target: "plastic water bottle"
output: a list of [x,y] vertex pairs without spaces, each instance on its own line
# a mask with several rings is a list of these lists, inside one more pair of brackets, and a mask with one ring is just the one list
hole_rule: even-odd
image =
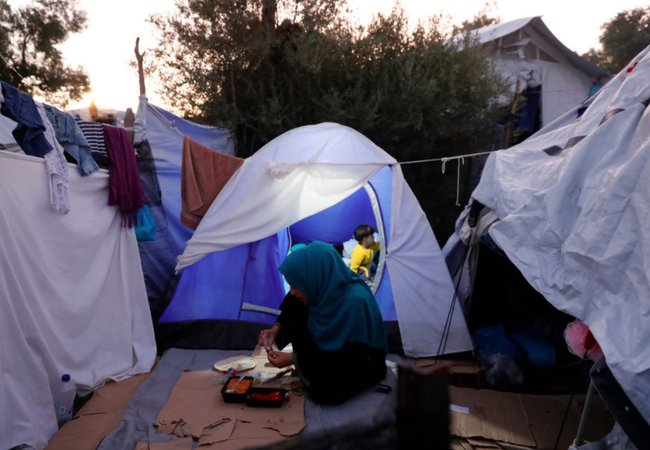
[[56,415],[59,428],[65,423],[71,419],[73,415],[73,408],[76,391],[76,385],[72,382],[69,374],[63,374],[61,378],[61,382],[56,390],[53,392]]

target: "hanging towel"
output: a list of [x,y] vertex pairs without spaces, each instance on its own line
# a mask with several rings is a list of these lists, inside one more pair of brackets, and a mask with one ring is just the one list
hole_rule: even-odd
[[192,229],[196,229],[200,221],[209,208],[213,201],[227,182],[243,163],[244,159],[228,155],[211,149],[191,140],[186,135],[183,142],[183,150],[181,174],[181,196],[182,200],[181,223]]
[[122,218],[122,225],[130,228],[136,223],[137,211],[146,203],[133,148],[124,129],[107,125],[103,125],[105,145],[110,160],[109,169],[109,192],[108,205],[118,205]]

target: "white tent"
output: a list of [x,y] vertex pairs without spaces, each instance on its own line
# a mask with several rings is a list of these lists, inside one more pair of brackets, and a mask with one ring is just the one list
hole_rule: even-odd
[[308,217],[312,217],[350,197],[380,175],[387,175],[387,180],[375,183],[375,187],[366,189],[371,199],[382,244],[381,254],[383,262],[378,271],[381,281],[375,281],[376,295],[383,314],[392,308],[399,324],[404,352],[413,357],[436,355],[442,351],[449,353],[469,350],[473,347],[460,309],[450,315],[454,291],[450,277],[431,228],[417,200],[405,181],[400,167],[394,159],[361,134],[347,127],[332,123],[295,128],[271,141],[246,161],[225,186],[213,203],[179,258],[176,269],[181,269],[196,262],[211,253],[225,250],[269,237]]
[[108,205],[108,173],[103,169],[83,179],[73,165],[69,166],[71,211],[65,215],[53,210],[49,203],[49,189],[44,159],[0,150],[0,337],[0,448],[7,449],[22,444],[42,449],[58,428],[52,394],[60,384],[61,375],[67,372],[80,390],[90,390],[110,379],[119,380],[151,369],[156,355],[155,341],[134,229],[122,228],[119,209]]
[[608,75],[589,61],[570,50],[559,41],[547,27],[540,17],[529,17],[479,28],[473,32],[484,49],[486,56],[493,62],[496,69],[508,82],[513,93],[517,88],[520,93],[528,88],[541,89],[541,125],[545,126],[571,108],[587,98],[595,80]]
[[650,46],[636,58],[595,96],[590,104],[577,105],[538,133],[515,147],[491,154],[487,161],[481,180],[472,197],[491,209],[499,219],[489,230],[489,234],[533,287],[558,309],[580,319],[588,325],[604,352],[607,363],[620,385],[645,419],[650,421],[650,314],[650,126]]

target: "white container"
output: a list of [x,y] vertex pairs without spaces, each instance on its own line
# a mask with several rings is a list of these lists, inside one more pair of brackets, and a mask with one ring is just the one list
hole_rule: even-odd
[[53,397],[56,415],[59,428],[68,421],[72,419],[74,401],[76,393],[76,386],[71,380],[70,374],[63,374],[59,383],[53,393]]

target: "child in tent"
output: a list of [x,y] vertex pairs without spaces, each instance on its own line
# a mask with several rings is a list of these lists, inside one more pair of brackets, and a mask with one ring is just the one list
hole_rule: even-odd
[[[316,241],[289,254],[279,268],[291,287],[281,306],[281,314],[273,327],[262,331],[259,336],[259,344],[267,349],[268,360],[274,367],[284,367],[294,364],[312,400],[318,403],[339,404],[384,379],[386,374],[385,358],[387,350],[387,341],[382,317],[375,299],[367,284],[350,271],[332,245]],[[286,353],[269,350],[276,341],[292,342],[293,353]]]
[[371,282],[374,276],[376,270],[375,261],[375,252],[379,250],[380,246],[380,242],[375,242],[374,237],[375,229],[369,225],[359,225],[355,230],[354,237],[359,244],[351,251],[350,266],[351,270],[367,282]]

